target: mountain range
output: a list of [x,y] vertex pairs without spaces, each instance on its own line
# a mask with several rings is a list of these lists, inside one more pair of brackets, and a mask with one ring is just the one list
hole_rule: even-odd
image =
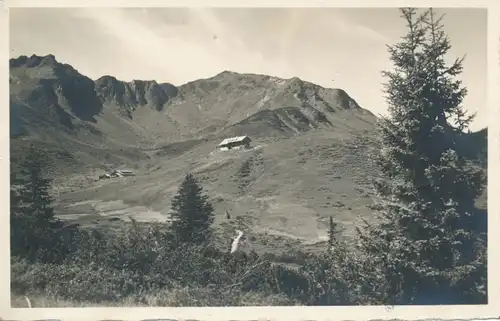
[[[377,149],[375,135],[376,116],[362,107],[342,89],[325,88],[298,78],[285,79],[264,75],[246,74],[224,71],[210,78],[196,80],[180,86],[148,80],[121,81],[112,76],[103,76],[95,81],[83,75],[70,65],[58,62],[53,55],[41,56],[33,55],[10,59],[10,105],[11,163],[14,170],[27,145],[33,141],[46,149],[51,159],[49,172],[55,179],[54,193],[59,215],[69,220],[78,220],[81,224],[108,225],[115,220],[133,217],[139,220],[163,219],[168,216],[170,201],[186,171],[196,174],[213,200],[217,213],[223,213],[226,209],[233,213],[234,221],[226,223],[220,214],[215,223],[230,230],[236,228],[246,229],[262,247],[270,246],[278,239],[283,244],[312,244],[325,240],[328,218],[332,216],[343,224],[349,235],[357,216],[370,217],[371,178],[378,175],[369,155]],[[463,145],[465,153],[486,168],[487,129],[468,135]],[[253,150],[216,153],[214,148],[225,137],[248,135],[252,140]],[[126,167],[136,171],[137,176],[108,180],[95,180],[98,175],[117,167]]]

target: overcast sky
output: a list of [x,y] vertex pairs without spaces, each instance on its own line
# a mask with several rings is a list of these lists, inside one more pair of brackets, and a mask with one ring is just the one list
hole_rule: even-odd
[[[405,25],[396,9],[282,8],[271,9],[163,8],[136,9],[114,8],[10,8],[10,33],[11,57],[35,54],[41,55],[54,54],[58,61],[70,64],[93,80],[108,74],[127,81],[134,79],[153,80],[180,85],[193,80],[210,77],[224,70],[246,73],[266,74],[286,78],[297,77],[324,86],[344,89],[363,107],[375,113],[384,113],[386,106],[381,90],[381,71],[391,67],[385,44],[395,44],[405,32]],[[480,9],[445,9],[437,12],[446,14],[443,22],[453,46],[449,56],[450,60],[466,55],[462,79],[470,92],[464,104],[467,109],[478,114],[473,130],[486,126],[487,12]]]

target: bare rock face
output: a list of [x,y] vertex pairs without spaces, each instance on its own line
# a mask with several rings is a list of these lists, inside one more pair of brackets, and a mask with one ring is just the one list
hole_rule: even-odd
[[155,81],[147,81],[135,80],[129,83],[117,80],[114,76],[103,76],[95,81],[95,89],[102,101],[108,104],[115,104],[127,111],[130,117],[135,109],[140,106],[147,106],[156,110],[160,111],[164,109],[169,100],[177,94],[177,90],[175,86],[168,84],[159,84]]
[[103,76],[95,81],[95,89],[101,99],[105,102],[110,103],[114,103],[126,106],[127,105],[134,105],[138,103],[135,97],[131,91],[130,93],[130,88],[126,88],[124,83],[118,80],[112,76]]
[[135,93],[136,98],[140,105],[148,105],[152,108],[158,110],[162,110],[165,104],[169,99],[167,93],[160,87],[156,81],[149,81],[133,80],[129,85],[133,93]]
[[44,66],[55,67],[59,64],[56,60],[54,55],[50,54],[46,56],[41,56],[33,55],[29,57],[23,55],[17,58],[10,59],[10,67],[13,68],[25,67],[26,68],[32,68]]
[[[30,57],[23,56],[10,60],[10,85],[11,101],[15,102],[10,107],[24,109],[18,106],[29,106],[34,111],[44,115],[47,121],[70,128],[74,122],[70,118],[77,118],[83,121],[95,121],[94,117],[101,112],[103,107],[102,103],[95,93],[93,80],[81,74],[69,65],[58,63],[53,55],[43,57],[34,55]],[[31,116],[20,110],[16,110],[13,114],[22,114],[27,117]],[[30,127],[29,122],[25,125]]]

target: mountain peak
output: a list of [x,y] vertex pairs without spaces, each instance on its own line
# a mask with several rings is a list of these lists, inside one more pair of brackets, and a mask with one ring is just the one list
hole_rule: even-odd
[[208,79],[229,79],[238,78],[242,76],[242,74],[228,70],[225,70],[211,77],[207,78]]
[[225,70],[221,72],[210,78],[208,79],[228,78],[235,78],[233,77],[240,78],[244,78],[242,77],[249,78],[256,78],[254,77],[261,78],[275,78],[268,75],[261,74],[247,73],[241,73],[233,71],[227,70]]
[[300,77],[295,76],[294,77],[287,79],[291,82],[303,82],[302,79],[298,78]]
[[228,70],[224,70],[217,75],[239,75],[239,73]]
[[72,66],[66,63],[62,63],[56,60],[56,58],[53,54],[49,54],[44,56],[34,54],[29,57],[24,55],[9,60],[10,68],[31,69],[43,68],[45,71],[41,73],[35,74],[31,74],[32,77],[37,78],[51,78],[49,74],[56,77],[61,78],[73,77],[73,76],[89,78],[82,75]]
[[115,77],[110,75],[104,75],[100,77],[94,82],[116,82],[119,80]]
[[10,67],[23,67],[31,68],[45,66],[50,66],[54,67],[59,64],[56,59],[54,55],[50,54],[43,56],[39,56],[34,54],[29,57],[24,55],[19,56],[18,58],[14,58],[10,59]]

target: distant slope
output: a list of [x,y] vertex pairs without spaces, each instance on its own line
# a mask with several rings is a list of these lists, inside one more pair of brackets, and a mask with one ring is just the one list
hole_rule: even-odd
[[463,154],[469,158],[477,162],[481,166],[487,170],[488,158],[488,130],[489,129],[485,128],[479,131],[475,132],[465,136],[464,140],[461,145],[463,146]]

